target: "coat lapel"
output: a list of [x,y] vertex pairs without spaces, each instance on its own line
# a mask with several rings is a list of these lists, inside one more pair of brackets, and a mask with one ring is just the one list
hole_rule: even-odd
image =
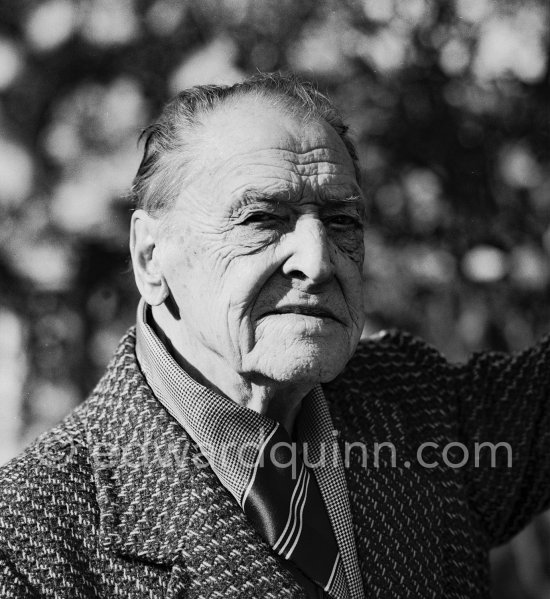
[[130,332],[123,340],[105,375],[87,404],[87,435],[94,472],[100,515],[100,536],[105,549],[130,559],[157,564],[172,569],[166,595],[170,599],[213,596],[228,597],[304,597],[301,590],[278,558],[254,530],[234,500],[221,484],[202,456],[197,446],[154,397],[137,365],[134,333]]

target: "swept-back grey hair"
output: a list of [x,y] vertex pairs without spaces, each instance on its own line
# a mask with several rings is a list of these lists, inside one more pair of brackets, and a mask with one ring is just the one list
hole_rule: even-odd
[[244,96],[254,96],[267,99],[286,110],[307,118],[324,120],[338,133],[353,161],[358,182],[360,182],[360,173],[355,146],[348,135],[348,129],[332,102],[309,82],[302,80],[295,76],[272,73],[261,73],[230,86],[220,85],[204,85],[192,87],[181,92],[168,102],[157,121],[144,129],[139,139],[145,143],[143,157],[132,185],[131,194],[133,206],[154,214],[165,212],[177,198],[184,180],[186,169],[193,160],[193,144],[198,143],[196,132],[203,116],[224,104]]

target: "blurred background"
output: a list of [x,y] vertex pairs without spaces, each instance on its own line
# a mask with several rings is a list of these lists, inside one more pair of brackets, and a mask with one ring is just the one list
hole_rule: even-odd
[[[157,114],[164,101],[184,87],[207,82],[231,83],[258,70],[292,70],[316,82],[340,106],[358,143],[367,194],[372,204],[372,225],[366,234],[367,334],[389,326],[404,328],[427,339],[455,361],[478,349],[516,350],[526,347],[550,328],[550,151],[549,0],[15,0],[0,1],[0,464],[8,460],[40,433],[52,426],[85,397],[101,374],[122,333],[133,322],[137,298],[128,262],[127,243],[130,208],[125,195],[139,163],[138,132]],[[493,554],[493,596],[498,599],[536,599],[550,597],[550,514]]]

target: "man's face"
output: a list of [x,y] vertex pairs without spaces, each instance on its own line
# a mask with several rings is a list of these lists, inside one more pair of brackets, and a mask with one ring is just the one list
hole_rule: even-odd
[[[329,381],[341,371],[357,346],[363,324],[362,285],[363,239],[363,203],[350,156],[336,132],[326,123],[306,122],[251,98],[234,107],[225,107],[206,117],[191,175],[177,201],[164,218],[166,230],[159,248],[163,273],[179,310],[183,345],[195,353],[214,354],[236,372],[259,381],[264,377],[283,383]],[[185,356],[195,366],[194,355]]]

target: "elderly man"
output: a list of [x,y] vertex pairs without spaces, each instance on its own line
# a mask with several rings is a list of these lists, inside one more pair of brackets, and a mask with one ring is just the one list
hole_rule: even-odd
[[134,183],[136,207],[132,217],[131,254],[141,299],[135,328],[124,337],[105,375],[87,402],[2,470],[0,502],[0,593],[2,597],[108,598],[329,597],[340,599],[415,597],[486,597],[488,590],[488,550],[511,536],[548,504],[550,492],[549,342],[517,356],[479,355],[463,366],[450,366],[435,350],[404,334],[384,334],[358,345],[363,325],[362,282],[364,211],[355,152],[342,121],[328,100],[308,85],[281,76],[260,75],[230,87],[205,86],[182,92],[166,107],[159,121],[146,130],[144,157]]

